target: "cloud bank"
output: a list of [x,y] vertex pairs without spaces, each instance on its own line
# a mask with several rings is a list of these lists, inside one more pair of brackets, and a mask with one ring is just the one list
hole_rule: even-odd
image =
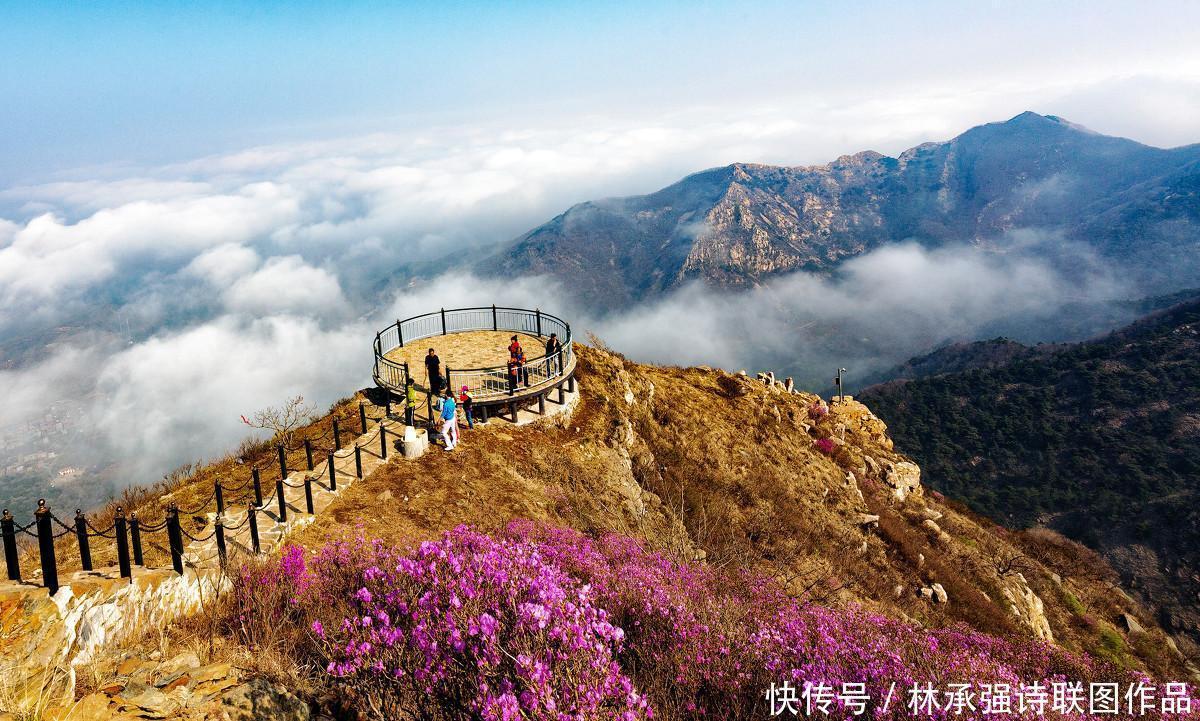
[[212,457],[232,448],[247,432],[237,417],[300,393],[321,408],[369,383],[371,336],[393,320],[439,308],[492,303],[554,309],[637,360],[775,370],[818,388],[838,365],[861,375],[894,364],[939,343],[1005,328],[1013,317],[1050,317],[1067,303],[1119,297],[1125,288],[1080,249],[1060,248],[1064,262],[1053,264],[1033,259],[1056,238],[1018,237],[1002,256],[971,250],[929,251],[912,244],[886,248],[847,263],[836,277],[789,275],[737,296],[693,286],[623,315],[597,317],[552,283],[534,277],[497,281],[473,278],[463,269],[504,242],[580,200],[653,190],[697,168],[776,153],[812,131],[803,120],[769,113],[746,119],[486,133],[466,128],[265,147],[102,179],[55,182],[0,191],[0,387],[0,433],[37,418],[62,397],[79,403],[87,434],[70,449],[68,461],[93,468],[116,463],[118,484],[153,481],[178,463]]

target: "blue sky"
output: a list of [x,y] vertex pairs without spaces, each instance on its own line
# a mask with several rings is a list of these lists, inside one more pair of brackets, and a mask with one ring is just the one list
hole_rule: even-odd
[[[1189,137],[1177,110],[1161,122],[1126,118],[1128,110],[1072,97],[1106,83],[1124,83],[1125,92],[1194,97],[1200,69],[1200,4],[1189,2],[1126,3],[764,2],[748,4],[698,2],[496,3],[434,3],[0,2],[0,157],[6,158],[0,185],[92,164],[167,162],[257,145],[367,132],[467,123],[571,123],[580,115],[640,116],[787,103],[831,106],[940,90],[963,98],[1008,91],[1013,102],[995,117],[970,117],[977,123],[1018,113],[1032,88],[1047,88],[1084,122],[1106,132],[1141,133],[1146,141],[1172,145]],[[932,117],[931,133],[943,126]]]

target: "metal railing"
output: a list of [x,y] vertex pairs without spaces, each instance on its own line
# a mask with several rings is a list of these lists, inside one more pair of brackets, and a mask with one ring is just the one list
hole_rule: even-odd
[[457,392],[465,384],[477,404],[504,399],[521,389],[532,390],[551,387],[570,374],[574,367],[574,360],[570,324],[557,317],[543,311],[494,306],[446,309],[397,321],[376,334],[374,341],[374,381],[381,387],[403,396],[410,371],[407,364],[387,357],[390,352],[411,343],[433,337],[471,331],[500,331],[521,333],[543,337],[556,333],[562,345],[562,350],[549,356],[542,354],[526,360],[519,370],[515,388],[507,364],[490,367],[461,369],[443,365],[443,376],[449,386]]
[[[81,569],[92,572],[95,545],[109,542],[115,547],[118,571],[122,578],[132,579],[133,566],[146,567],[144,548],[166,548],[175,572],[183,574],[185,567],[217,561],[223,567],[228,559],[227,533],[238,534],[244,527],[250,553],[262,553],[259,525],[260,514],[272,522],[286,524],[292,499],[287,499],[287,489],[303,488],[303,504],[306,514],[315,514],[313,484],[336,493],[339,477],[351,477],[348,471],[336,469],[335,452],[343,449],[342,430],[361,435],[352,441],[355,467],[352,478],[363,478],[363,453],[387,459],[389,441],[396,440],[383,423],[392,417],[391,403],[385,403],[382,418],[369,414],[365,403],[358,403],[357,419],[349,419],[344,430],[340,419],[333,418],[331,434],[304,439],[289,446],[276,443],[272,459],[263,458],[245,468],[248,474],[239,481],[232,478],[217,479],[204,499],[187,509],[170,502],[161,518],[153,521],[117,506],[108,527],[98,528],[89,515],[76,508],[74,518],[59,518],[41,498],[30,522],[22,524],[5,507],[0,515],[0,541],[3,545],[7,579],[22,582],[22,551],[37,553],[42,584],[53,596],[59,588],[59,557],[69,549],[58,547],[64,538],[73,534]],[[206,557],[191,557],[184,540],[201,543],[214,539],[215,549]],[[211,511],[214,517],[194,533],[183,524],[182,519]],[[379,429],[379,448],[363,446],[361,441],[374,425]],[[299,483],[289,480],[293,470],[307,470]],[[328,465],[320,477],[314,471],[322,460]],[[303,467],[293,460],[303,450]],[[165,544],[154,539],[161,533]]]

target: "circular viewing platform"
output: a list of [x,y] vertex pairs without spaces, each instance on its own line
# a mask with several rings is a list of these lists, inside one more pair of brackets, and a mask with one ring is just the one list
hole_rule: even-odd
[[[547,393],[567,387],[573,393],[575,364],[570,325],[556,316],[537,310],[493,306],[442,310],[398,321],[377,333],[374,342],[374,380],[378,386],[404,397],[407,379],[411,377],[418,392],[429,394],[430,382],[425,362],[427,351],[432,347],[439,358],[443,387],[450,387],[457,396],[466,385],[476,406],[482,408],[508,407],[515,414],[518,407],[536,400],[543,405]],[[509,364],[511,339],[516,335],[526,358],[516,375],[515,388]],[[546,345],[553,333],[561,344],[561,350],[547,354]]]

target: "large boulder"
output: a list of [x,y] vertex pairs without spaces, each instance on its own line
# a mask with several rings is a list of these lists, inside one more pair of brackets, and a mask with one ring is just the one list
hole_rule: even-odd
[[910,497],[923,495],[923,488],[920,482],[921,472],[919,466],[909,461],[902,461],[889,463],[883,473],[883,482],[890,487],[894,496],[898,501],[903,502]]

